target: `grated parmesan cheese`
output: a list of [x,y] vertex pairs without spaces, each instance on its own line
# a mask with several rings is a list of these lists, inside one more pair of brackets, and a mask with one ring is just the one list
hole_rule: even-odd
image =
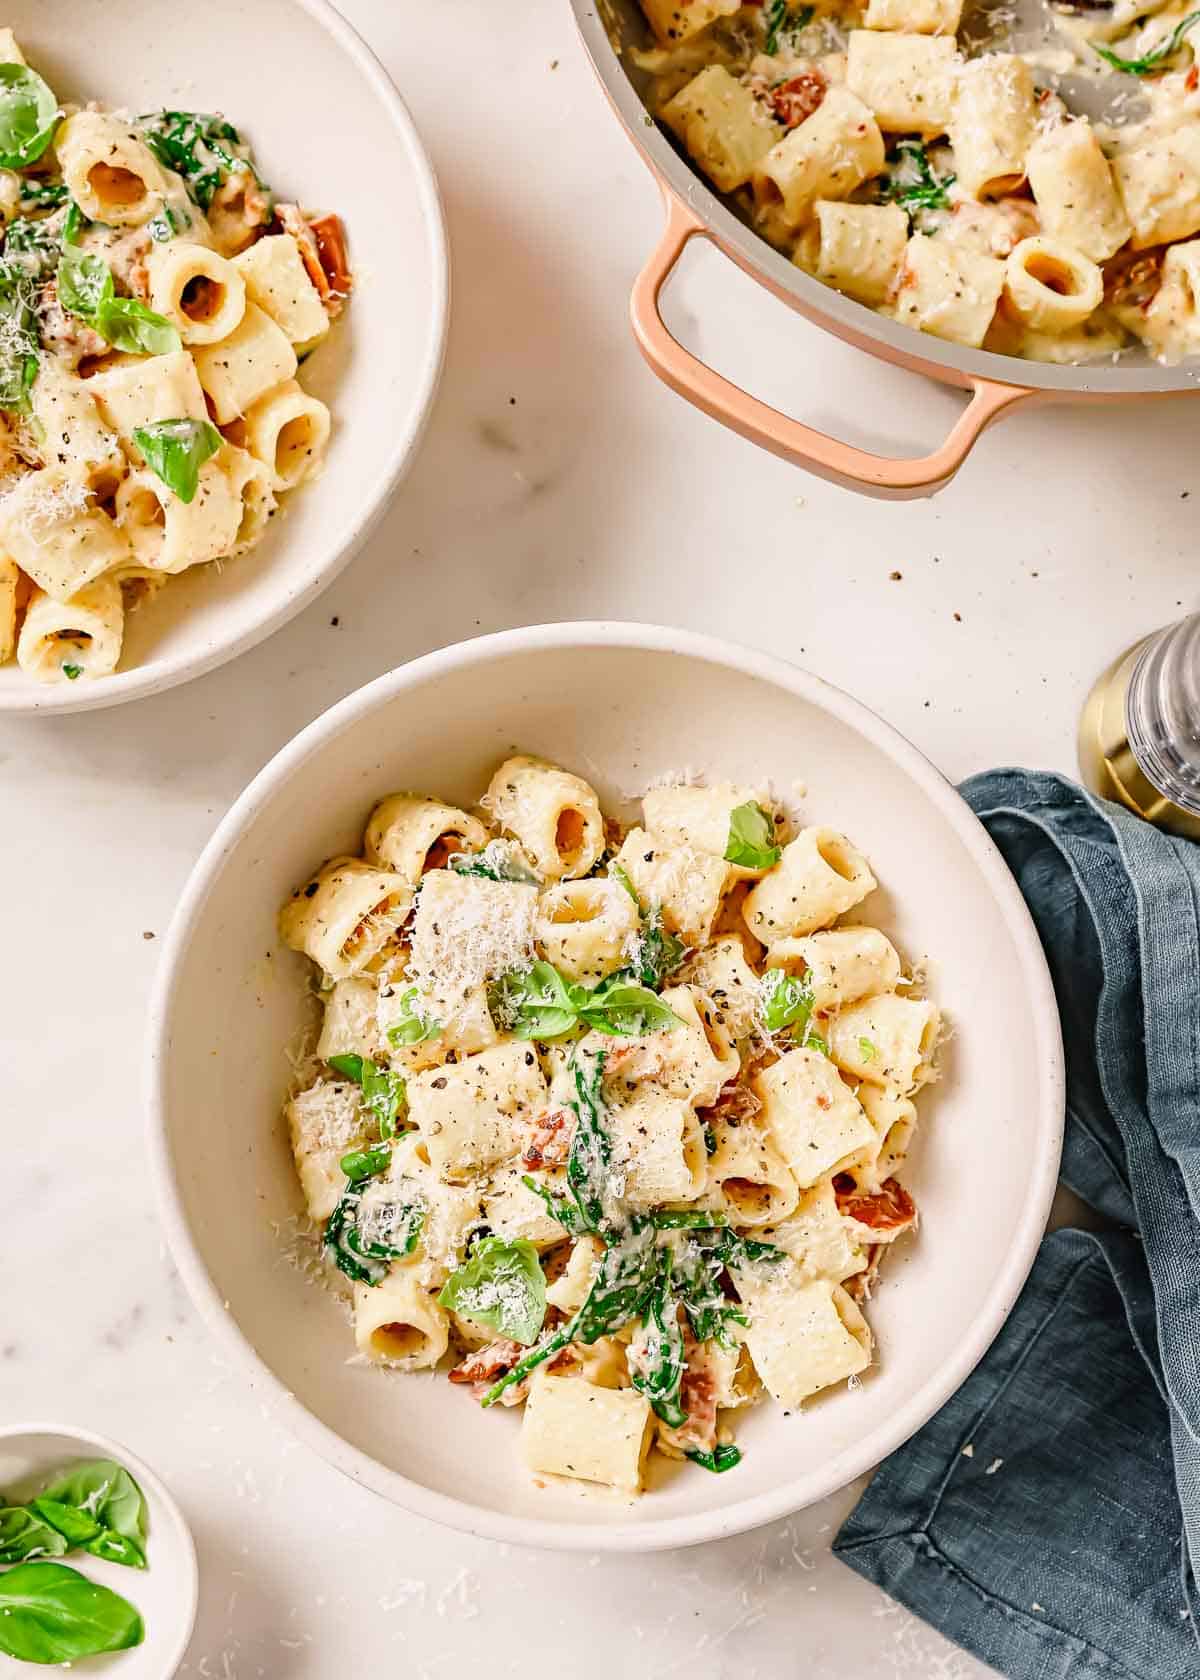
[[360,1137],[363,1125],[359,1097],[359,1088],[351,1082],[321,1081],[296,1096],[290,1106],[298,1146],[310,1151],[336,1148],[347,1149]]
[[[20,522],[35,543],[39,543],[46,533],[70,522],[88,510],[91,494],[84,482],[62,475],[40,472],[32,475],[24,475],[13,484],[0,503],[0,510],[17,489],[21,491]],[[3,323],[0,319],[0,354],[3,348]]]
[[428,874],[417,899],[408,974],[422,994],[431,998],[446,1017],[462,1006],[469,993],[509,970],[528,966],[534,959],[534,927],[538,895],[536,887],[522,883],[494,882],[441,870]]

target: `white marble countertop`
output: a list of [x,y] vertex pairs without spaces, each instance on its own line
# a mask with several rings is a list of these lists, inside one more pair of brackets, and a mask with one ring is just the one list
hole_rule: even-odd
[[[1072,770],[1076,711],[1097,668],[1138,634],[1196,605],[1195,407],[1046,409],[1016,416],[987,435],[957,482],[934,502],[888,506],[813,481],[723,432],[656,383],[642,366],[625,323],[629,286],[660,225],[658,195],[592,79],[563,0],[343,1],[406,95],[440,173],[452,243],[455,298],[446,374],[431,428],[411,475],[374,540],[327,596],[263,647],[200,682],[133,706],[77,717],[7,721],[0,729],[5,960],[0,968],[0,1145],[4,1157],[0,1417],[75,1421],[122,1439],[163,1473],[193,1521],[202,1569],[201,1615],[183,1675],[213,1680],[455,1675],[470,1661],[490,1675],[607,1674],[631,1661],[640,1680],[683,1674],[849,1680],[985,1674],[833,1559],[827,1547],[852,1493],[744,1538],[647,1560],[531,1554],[434,1529],[360,1490],[287,1438],[216,1356],[164,1251],[144,1162],[138,1074],[144,1006],[161,936],[190,866],[222,813],[256,770],[307,721],[344,693],[412,655],[484,630],[567,617],[641,618],[727,634],[802,663],[878,708],[952,777],[1004,760]],[[824,338],[715,257],[690,260],[671,305],[697,348],[796,411],[881,443],[933,442],[958,401]]]

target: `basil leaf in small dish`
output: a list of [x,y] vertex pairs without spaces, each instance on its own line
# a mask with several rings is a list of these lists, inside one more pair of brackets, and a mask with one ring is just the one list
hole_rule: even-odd
[[134,1606],[110,1589],[89,1580],[75,1570],[57,1562],[27,1561],[0,1576],[0,1650],[19,1661],[48,1665],[67,1664],[84,1657],[128,1649],[141,1644],[144,1637],[143,1621]]
[[736,807],[730,814],[729,834],[724,856],[727,861],[738,866],[758,870],[767,870],[777,863],[781,855],[781,848],[775,844],[771,819],[761,806],[752,801]]
[[135,1540],[127,1536],[118,1534],[103,1528],[84,1548],[87,1553],[100,1559],[136,1569],[145,1569],[147,1565],[145,1553]]
[[31,1508],[60,1533],[71,1547],[84,1546],[102,1531],[102,1525],[92,1513],[77,1506],[44,1496],[31,1500]]
[[161,420],[134,429],[133,438],[148,466],[184,504],[191,504],[198,490],[200,468],[220,449],[223,439],[214,426],[206,420],[182,418]]
[[138,1484],[124,1467],[112,1460],[96,1460],[80,1464],[42,1490],[41,1498],[72,1506],[96,1519],[101,1527],[133,1539],[141,1546],[145,1545],[145,1502]]
[[47,83],[26,65],[3,62],[0,66],[0,166],[12,170],[24,169],[41,157],[50,143],[60,115],[58,103]]
[[11,1564],[35,1557],[52,1558],[65,1554],[68,1549],[68,1542],[61,1532],[28,1506],[0,1507],[0,1564]]
[[466,1260],[449,1278],[438,1295],[439,1304],[524,1346],[530,1346],[540,1334],[546,1311],[546,1283],[535,1247],[525,1239],[506,1241],[498,1237],[488,1237],[478,1241]]

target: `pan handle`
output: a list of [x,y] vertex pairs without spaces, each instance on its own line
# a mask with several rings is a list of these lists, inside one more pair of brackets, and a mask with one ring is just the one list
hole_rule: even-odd
[[777,411],[712,370],[675,339],[662,318],[659,294],[692,237],[713,237],[706,223],[664,186],[668,217],[661,241],[635,282],[631,300],[631,322],[641,353],[661,380],[704,412],[759,446],[832,482],[882,498],[907,499],[932,494],[949,482],[986,425],[1035,393],[1027,387],[971,378],[972,396],[943,444],[930,455],[913,459],[896,459],[865,452],[832,438]]

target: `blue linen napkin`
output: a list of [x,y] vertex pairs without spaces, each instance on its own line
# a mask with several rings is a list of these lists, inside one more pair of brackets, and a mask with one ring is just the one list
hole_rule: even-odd
[[1046,951],[1062,1015],[1067,1067],[1067,1120],[1062,1179],[1107,1222],[1103,1231],[1060,1230],[1045,1238],[1024,1292],[988,1354],[942,1411],[880,1468],[834,1543],[840,1559],[1011,1680],[1198,1680],[1200,1671],[1200,1190],[1200,845],[1169,836],[1055,775],[1004,769],[972,778],[960,789],[1007,860],[1026,898]]

